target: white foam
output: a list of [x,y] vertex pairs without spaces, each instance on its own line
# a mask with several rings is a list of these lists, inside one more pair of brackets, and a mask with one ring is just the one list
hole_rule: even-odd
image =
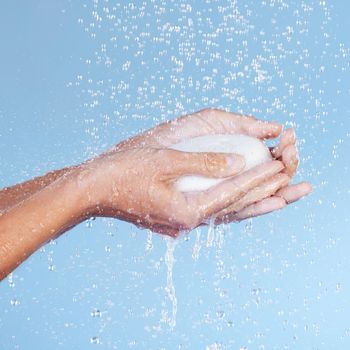
[[[210,135],[200,136],[182,141],[169,147],[176,150],[187,152],[211,152],[234,153],[244,156],[246,164],[244,170],[245,171],[272,159],[270,152],[267,146],[259,139],[245,135],[239,134],[217,134],[215,135]],[[177,180],[176,187],[180,192],[204,191],[216,185],[225,180],[225,179],[212,178],[195,175],[186,175]]]

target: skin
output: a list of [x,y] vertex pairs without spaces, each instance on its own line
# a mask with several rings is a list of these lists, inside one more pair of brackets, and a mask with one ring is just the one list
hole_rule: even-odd
[[[99,156],[79,165],[51,172],[45,175],[0,191],[0,278],[4,278],[22,262],[42,245],[90,217],[101,216],[108,216],[131,222],[142,228],[148,228],[156,232],[176,237],[182,232],[188,232],[214,217],[216,225],[224,222],[237,221],[267,213],[279,209],[311,192],[311,186],[306,183],[288,185],[290,178],[294,175],[298,164],[294,130],[288,130],[282,133],[279,144],[271,150],[274,160],[242,173],[245,163],[241,156],[232,154],[212,153],[190,153],[167,149],[169,145],[191,137],[209,134],[240,133],[264,139],[275,138],[281,134],[282,128],[279,124],[260,121],[254,118],[214,109],[207,109],[159,125],[154,128],[120,143]],[[175,190],[174,182],[181,176],[191,174],[226,178],[223,182],[213,188],[203,192],[182,193]]]

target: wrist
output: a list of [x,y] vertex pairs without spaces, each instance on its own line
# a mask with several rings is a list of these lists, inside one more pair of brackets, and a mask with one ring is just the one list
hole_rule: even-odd
[[84,163],[74,169],[71,174],[74,180],[80,211],[80,215],[85,219],[96,216],[108,216],[111,207],[116,211],[116,204],[120,202],[120,175],[122,164],[119,160],[119,155],[117,160],[116,153],[112,155],[104,155]]
[[80,219],[80,222],[90,218],[90,217],[95,216],[96,208],[97,204],[94,196],[92,192],[93,188],[91,178],[91,174],[88,168],[83,164],[73,168],[66,175],[66,179],[70,182],[72,190],[74,195],[76,206],[76,211],[75,215]]

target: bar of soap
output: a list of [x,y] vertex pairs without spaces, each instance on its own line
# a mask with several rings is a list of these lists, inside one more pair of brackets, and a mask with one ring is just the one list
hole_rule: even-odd
[[[214,135],[210,135],[200,136],[185,140],[179,143],[171,145],[169,148],[186,152],[212,152],[235,153],[244,156],[246,164],[243,171],[246,171],[254,167],[272,159],[271,154],[267,146],[259,139],[250,136],[239,134],[216,134]],[[204,191],[216,185],[225,180],[225,178],[212,178],[195,175],[186,175],[178,179],[175,184],[178,191],[185,192]]]

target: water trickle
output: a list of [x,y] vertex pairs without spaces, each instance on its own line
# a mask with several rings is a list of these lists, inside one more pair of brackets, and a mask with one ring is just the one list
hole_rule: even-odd
[[212,217],[211,219],[210,217],[208,230],[207,237],[207,241],[206,246],[208,247],[212,247],[213,245],[214,240],[215,236],[215,224],[214,226],[215,221],[215,217]]
[[153,248],[153,244],[152,237],[153,239],[153,234],[151,230],[148,230],[148,232],[145,248],[145,250],[148,254]]
[[216,235],[215,240],[215,244],[218,249],[222,249],[224,245],[225,235],[225,230],[226,228],[224,224],[223,225],[217,226],[215,229]]
[[165,237],[167,249],[165,255],[165,261],[167,268],[167,284],[165,290],[167,294],[172,305],[172,315],[170,319],[168,317],[168,322],[171,328],[174,328],[176,324],[177,302],[174,284],[173,279],[173,268],[175,260],[174,257],[174,252],[177,241],[170,237]]
[[14,288],[15,286],[15,284],[13,280],[13,274],[11,273],[8,275],[8,279],[9,287]]
[[197,260],[198,260],[201,247],[201,232],[200,228],[196,228],[196,239],[195,243],[193,247],[192,255],[192,259],[196,261]]

